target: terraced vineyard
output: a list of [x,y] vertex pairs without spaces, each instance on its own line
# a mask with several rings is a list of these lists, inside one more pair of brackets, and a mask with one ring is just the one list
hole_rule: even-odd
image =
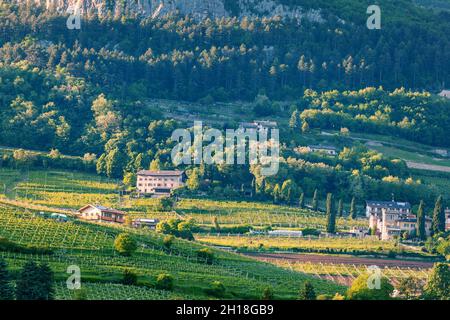
[[[189,297],[175,294],[170,292],[148,288],[144,288],[111,283],[89,283],[83,286],[83,294],[85,294],[85,299],[90,300],[125,300],[123,299],[132,300],[156,300],[185,299],[189,299]],[[56,298],[59,300],[73,300],[77,298],[73,290],[67,289],[66,283],[58,283],[56,287]]]
[[214,235],[207,235],[197,234],[196,238],[199,242],[221,246],[227,246],[236,248],[261,249],[261,248],[268,249],[290,250],[297,249],[298,251],[317,252],[326,251],[329,253],[351,253],[357,251],[363,251],[378,252],[387,251],[396,249],[396,245],[395,241],[383,241],[376,239],[366,238],[362,239],[354,238],[330,238],[304,237],[300,238],[296,237],[277,237],[254,235],[256,236]]
[[[363,265],[335,264],[310,263],[292,262],[280,260],[271,260],[275,265],[283,267],[287,269],[312,275],[320,279],[329,280],[343,285],[350,286],[354,279],[355,279],[360,275],[369,272],[368,267]],[[429,275],[429,269],[392,267],[381,268],[382,276],[388,278],[394,286],[398,284],[400,280],[410,277],[417,279],[423,284],[425,284]]]
[[8,178],[10,188],[8,194],[10,198],[39,205],[44,205],[52,207],[78,209],[82,203],[100,202],[106,205],[114,205],[119,202],[118,193],[118,185],[114,181],[90,174],[76,173],[61,171],[41,171],[39,170],[23,172],[4,169],[0,171],[0,181],[11,176],[15,178]]
[[[210,266],[197,260],[197,251],[205,246],[195,243],[177,239],[170,250],[164,248],[162,236],[150,231],[139,230],[74,221],[64,223],[38,217],[31,211],[21,210],[2,205],[0,209],[0,235],[19,245],[48,250],[44,253],[25,253],[6,251],[0,252],[0,257],[4,258],[13,272],[18,270],[26,261],[31,260],[47,262],[54,271],[56,280],[63,283],[68,277],[66,270],[69,265],[78,265],[82,270],[82,286],[86,284],[87,296],[100,299],[121,299],[136,298],[140,299],[181,298],[207,298],[206,290],[214,280],[222,282],[226,288],[226,297],[241,299],[258,299],[265,287],[272,287],[277,298],[292,299],[297,297],[299,288],[307,280],[312,281],[318,293],[329,293],[342,292],[344,287],[333,283],[252,259],[218,250],[213,250],[215,255],[214,263]],[[125,257],[117,254],[113,249],[114,238],[126,229],[138,242],[138,251],[131,257]],[[169,273],[175,278],[175,286],[172,292],[157,292],[153,290],[156,276],[162,273]],[[130,288],[119,284],[125,269],[133,270],[139,277],[138,286]],[[73,298],[73,292],[62,289],[60,284],[57,290],[57,298],[66,299]]]
[[[326,222],[326,218],[325,214],[315,212],[305,209],[294,207],[275,205],[268,203],[244,202],[246,201],[222,201],[191,199],[183,199],[177,205],[176,209],[177,213],[183,216],[193,218],[198,224],[206,226],[213,226],[216,217],[219,224],[224,227],[231,226],[247,225],[257,227],[289,228],[293,229],[312,228],[322,229]],[[340,230],[348,230],[354,227],[360,227],[368,225],[366,220],[353,220],[345,218],[337,218],[337,225]],[[141,199],[136,201],[135,208],[145,209],[152,206],[152,199]],[[153,216],[167,217],[167,213],[162,213],[152,212]]]
[[[326,215],[301,208],[262,203],[239,201],[219,201],[203,199],[184,199],[177,203],[176,213],[158,212],[154,210],[155,199],[131,199],[127,197],[119,196],[119,186],[117,181],[109,180],[95,175],[51,170],[47,171],[39,170],[23,172],[2,169],[0,173],[0,181],[8,183],[9,198],[29,204],[40,205],[55,208],[78,209],[82,206],[89,203],[97,203],[127,211],[134,217],[145,217],[165,219],[181,216],[193,218],[197,224],[208,227],[212,227],[216,216],[221,226],[235,226],[250,225],[256,227],[289,228],[293,229],[312,228],[322,229],[326,222]],[[346,218],[337,218],[337,225],[340,230],[348,230],[354,227],[362,227],[367,225],[366,219],[354,220]]]

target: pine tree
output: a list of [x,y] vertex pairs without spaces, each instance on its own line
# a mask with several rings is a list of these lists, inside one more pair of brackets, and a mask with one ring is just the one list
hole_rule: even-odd
[[336,213],[334,209],[333,202],[333,197],[331,193],[328,193],[327,196],[326,204],[327,224],[327,232],[330,233],[335,233],[336,231]]
[[20,273],[17,281],[16,292],[16,296],[17,300],[50,300],[54,299],[54,290],[53,283],[54,281],[53,272],[47,264],[43,264],[39,266],[34,261],[30,261],[25,264]]
[[43,296],[42,291],[40,285],[40,278],[39,274],[40,270],[37,264],[32,261],[28,261],[23,267],[19,275],[16,286],[16,296],[17,300],[43,300]]
[[39,275],[41,288],[42,292],[42,296],[43,300],[54,300],[54,275],[52,269],[46,264],[41,264],[39,267]]
[[313,285],[308,281],[306,281],[302,290],[300,291],[299,296],[300,300],[316,300],[316,294]]
[[303,208],[304,206],[304,193],[302,192],[299,199],[299,208]]
[[426,229],[424,209],[424,203],[421,199],[417,213],[417,237],[421,239],[422,240],[426,240],[427,236],[426,233]]
[[355,196],[354,198],[353,196],[350,207],[350,211],[349,213],[352,219],[356,219],[357,217],[357,213],[355,201],[356,202]]
[[312,202],[312,209],[315,211],[319,210],[318,209],[318,191],[319,190],[315,189]]
[[338,216],[341,217],[343,216],[343,203],[342,199],[339,199],[337,213]]
[[4,260],[0,260],[0,300],[13,300],[14,298],[14,294],[13,289],[11,285],[9,272],[8,272],[6,263]]
[[437,234],[445,231],[445,213],[443,209],[442,200],[442,196],[439,196],[436,201],[433,213],[432,230],[433,234]]

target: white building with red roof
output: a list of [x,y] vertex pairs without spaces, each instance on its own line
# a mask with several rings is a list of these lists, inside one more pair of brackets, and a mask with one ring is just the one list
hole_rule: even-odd
[[102,222],[119,223],[124,223],[125,219],[126,213],[115,209],[106,207],[99,205],[95,205],[89,204],[78,210],[79,215],[80,219],[94,221]]
[[161,196],[165,196],[170,195],[171,191],[184,186],[184,172],[177,170],[151,171],[153,170],[142,170],[137,173],[137,191],[141,194],[148,195]]

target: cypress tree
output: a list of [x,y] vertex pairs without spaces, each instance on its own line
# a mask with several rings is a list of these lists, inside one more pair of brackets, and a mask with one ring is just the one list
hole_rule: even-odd
[[331,193],[328,193],[327,196],[326,204],[327,222],[327,232],[330,233],[335,233],[336,231],[336,213],[334,209],[333,202],[333,198]]
[[10,276],[8,271],[6,262],[4,260],[0,260],[0,300],[13,300],[14,298],[14,294],[12,286],[10,280]]
[[315,211],[319,210],[318,209],[318,191],[319,190],[315,189],[312,202],[312,209]]
[[443,209],[442,200],[442,196],[439,196],[436,201],[433,213],[432,230],[433,234],[437,234],[445,231],[445,213]]
[[257,191],[256,180],[257,179],[253,178],[251,183],[252,195],[250,196],[255,197]]
[[341,217],[343,216],[343,203],[342,199],[339,199],[337,213],[338,216]]
[[356,202],[355,197],[353,197],[351,203],[350,207],[350,211],[349,213],[352,219],[356,219],[357,217],[357,212],[355,202]]
[[421,239],[422,240],[426,240],[426,229],[424,209],[424,203],[421,199],[417,213],[417,237]]
[[304,193],[302,192],[299,199],[299,208],[303,208],[304,206]]
[[273,191],[273,200],[275,204],[279,202],[280,198],[281,191],[280,188],[279,184],[276,184]]

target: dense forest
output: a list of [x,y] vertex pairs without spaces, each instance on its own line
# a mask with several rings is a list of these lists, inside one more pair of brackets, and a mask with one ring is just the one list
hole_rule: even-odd
[[[314,8],[321,5],[324,22],[283,18],[229,17],[199,20],[189,16],[172,14],[153,19],[145,19],[131,15],[84,16],[81,30],[66,29],[66,16],[37,7],[0,3],[0,145],[53,152],[57,159],[59,152],[84,157],[84,162],[69,162],[68,166],[91,170],[96,159],[96,172],[118,179],[143,168],[170,168],[171,132],[181,124],[165,117],[161,111],[147,106],[146,99],[153,98],[200,101],[207,110],[209,102],[243,100],[254,101],[251,112],[256,117],[293,118],[292,134],[300,134],[303,128],[349,129],[355,132],[367,132],[399,137],[438,146],[450,146],[450,103],[424,90],[435,92],[450,82],[450,19],[447,13],[434,14],[415,7],[407,12],[423,20],[413,24],[402,18],[396,6],[386,13],[386,23],[381,30],[367,30],[365,23],[366,15],[362,14],[351,23],[345,23],[337,14],[348,21],[354,18],[347,6],[364,7],[354,1],[283,1],[301,2]],[[302,191],[310,195],[318,188],[325,193],[338,191],[339,197],[363,199],[368,196],[388,199],[393,192],[403,199],[425,198],[431,202],[437,191],[411,179],[403,161],[389,159],[362,147],[344,149],[335,161],[324,158],[316,159],[294,155],[287,150],[282,150],[283,161],[278,175],[267,180],[260,176],[256,167],[204,166],[191,171],[192,179],[211,182],[197,187],[225,194],[235,193],[242,188],[252,186],[260,196],[270,198],[289,187],[297,197]],[[27,156],[22,153],[2,157],[3,165],[15,165]],[[277,101],[289,101],[290,109],[282,108]],[[347,4],[346,10],[338,11],[336,3]],[[228,1],[227,8],[233,12],[233,4]],[[285,135],[281,141],[290,144]]]
[[3,5],[1,13],[0,32],[3,36],[0,40],[2,61],[8,63],[26,59],[39,67],[54,70],[58,67],[77,77],[83,77],[94,85],[116,94],[122,99],[134,99],[142,97],[153,97],[190,100],[196,100],[210,94],[217,100],[252,99],[263,89],[272,99],[287,99],[301,96],[305,88],[327,89],[356,89],[371,86],[393,89],[400,87],[438,90],[450,81],[450,46],[448,36],[450,29],[449,17],[444,13],[432,17],[436,20],[430,25],[428,16],[417,16],[426,20],[413,25],[398,19],[389,22],[388,17],[397,15],[400,8],[385,13],[387,22],[381,30],[368,30],[365,23],[366,15],[355,15],[356,22],[346,23],[324,9],[325,22],[271,18],[217,18],[198,21],[188,16],[167,15],[156,19],[141,19],[128,16],[98,18],[94,15],[83,19],[81,30],[67,30],[65,17],[51,11],[31,7],[25,8]]

